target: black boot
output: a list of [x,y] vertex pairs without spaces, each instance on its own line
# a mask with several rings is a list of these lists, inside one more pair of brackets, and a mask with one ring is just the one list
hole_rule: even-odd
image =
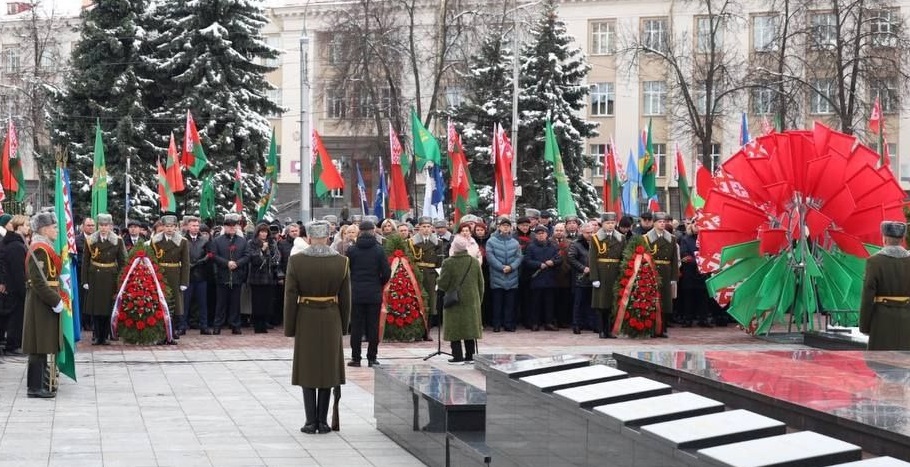
[[316,388],[303,388],[303,392],[306,420],[305,425],[301,428],[301,432],[308,434],[316,434],[318,425],[317,412]]
[[328,413],[331,393],[331,388],[323,388],[318,389],[317,404],[317,432],[323,434],[331,432],[331,428],[327,422]]

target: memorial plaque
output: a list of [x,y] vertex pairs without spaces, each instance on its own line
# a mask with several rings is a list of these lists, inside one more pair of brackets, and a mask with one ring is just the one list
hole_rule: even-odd
[[849,463],[839,464],[830,467],[910,467],[910,463],[891,457],[877,457]]
[[590,366],[558,371],[523,377],[519,379],[545,392],[549,392],[583,385],[615,380],[628,377],[628,373],[603,365],[595,365]]
[[672,392],[671,386],[642,377],[628,378],[565,389],[554,391],[555,394],[583,408],[589,408],[594,406],[668,394]]
[[703,459],[710,465],[729,467],[780,467],[785,466],[816,467],[861,460],[861,447],[809,431],[799,432],[708,448],[697,451],[698,458]]
[[641,430],[642,434],[653,438],[676,449],[697,449],[765,437],[784,434],[786,430],[786,425],[776,420],[745,410],[733,410],[643,426]]
[[513,379],[544,373],[567,369],[589,366],[591,362],[591,358],[574,355],[563,355],[548,357],[517,361],[496,365],[491,365],[489,369],[490,373],[497,373]]
[[602,415],[611,420],[619,426],[641,426],[724,411],[724,404],[720,402],[695,394],[687,392],[680,392],[671,394],[594,407],[594,412]]

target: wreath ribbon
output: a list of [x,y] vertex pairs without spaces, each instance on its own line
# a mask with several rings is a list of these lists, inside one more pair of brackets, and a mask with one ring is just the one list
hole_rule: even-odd
[[[421,289],[409,261],[406,256],[395,255],[391,260],[391,272],[390,277],[394,277],[399,268],[404,268],[409,281],[416,292],[415,296],[420,310],[424,310],[424,306]],[[390,279],[383,288],[381,309],[379,323],[379,341],[382,341],[388,313],[387,308],[388,305],[387,298],[392,282]],[[426,314],[424,311],[421,315],[425,329],[427,324],[426,319]]]
[[173,339],[171,320],[169,310],[164,292],[160,284],[151,259],[143,255],[139,255],[133,260],[117,294],[113,308],[111,318],[112,337],[117,338],[118,324],[117,317],[119,308],[123,297],[123,293],[136,266],[141,264],[149,270],[154,281],[156,294],[164,313],[164,320],[166,339],[170,343]]
[[[619,305],[612,332],[615,335],[619,333],[631,298],[632,289],[637,282],[639,273],[643,262],[644,262],[655,271],[655,278],[657,275],[652,256],[647,253],[636,253],[633,259],[633,272],[632,277],[622,291],[619,301]],[[656,305],[656,312],[655,321],[656,329],[662,329],[661,299],[658,299]]]

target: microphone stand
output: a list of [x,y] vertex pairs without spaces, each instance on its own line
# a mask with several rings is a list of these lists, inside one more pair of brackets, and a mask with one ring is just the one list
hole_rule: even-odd
[[[443,355],[452,356],[452,354],[445,352],[441,350],[441,329],[443,324],[440,318],[437,328],[437,350],[424,357],[422,361],[426,361],[434,357],[439,355]],[[441,319],[441,313],[440,316]]]

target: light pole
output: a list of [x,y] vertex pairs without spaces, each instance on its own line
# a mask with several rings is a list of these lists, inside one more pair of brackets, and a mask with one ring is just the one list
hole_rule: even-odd
[[308,62],[309,40],[304,23],[300,39],[300,82],[301,86],[300,109],[300,189],[301,195],[300,220],[305,223],[311,219],[311,195],[310,191],[311,177],[311,169],[309,161],[309,146],[310,142],[309,119],[309,98],[310,90],[308,76]]

